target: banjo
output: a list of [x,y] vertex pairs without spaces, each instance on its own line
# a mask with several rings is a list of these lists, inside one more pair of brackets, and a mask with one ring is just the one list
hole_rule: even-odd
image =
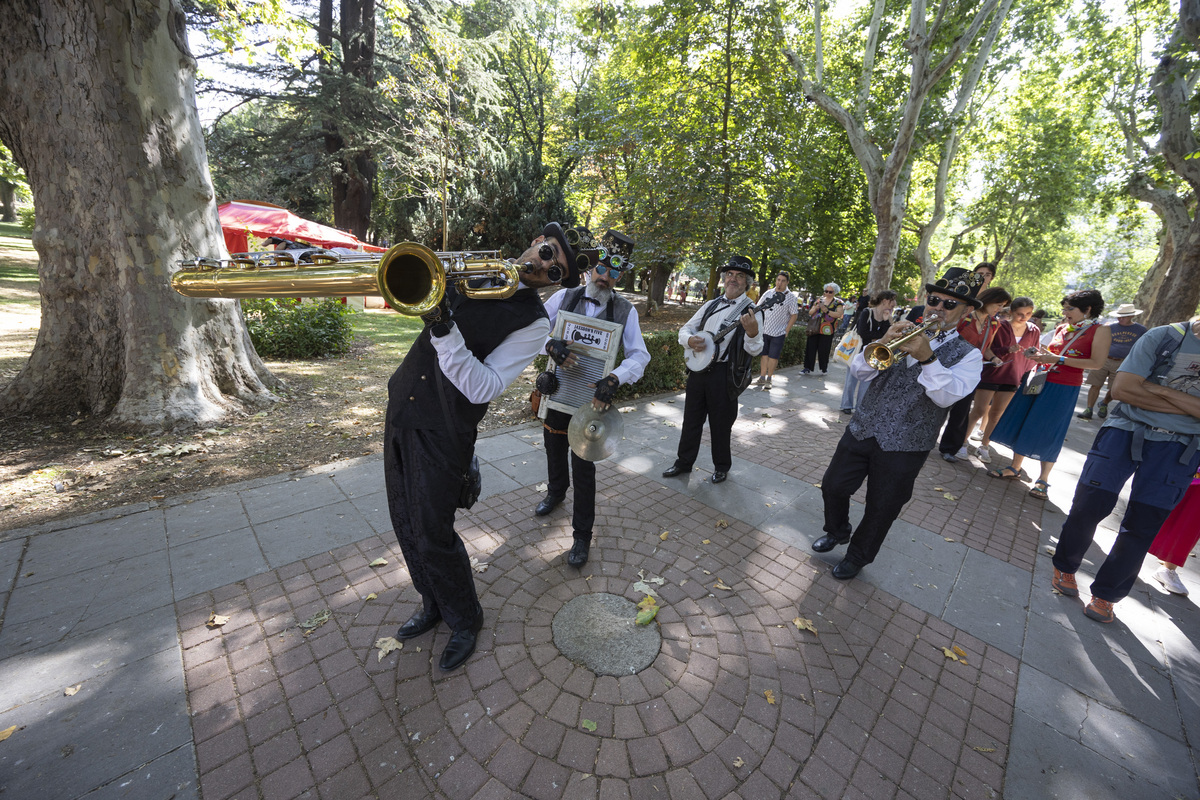
[[[718,351],[718,345],[725,337],[740,326],[740,313],[735,320],[714,334],[704,330],[698,331],[695,335],[699,336],[705,340],[702,350],[694,350],[689,347],[685,347],[685,363],[689,371],[698,372],[706,370],[712,363]],[[757,306],[752,303],[747,306],[742,313],[751,313],[764,312],[774,306],[784,302],[785,295],[777,293]]]

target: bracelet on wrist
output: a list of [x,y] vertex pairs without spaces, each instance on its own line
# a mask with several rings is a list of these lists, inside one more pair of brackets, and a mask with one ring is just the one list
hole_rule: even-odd
[[925,360],[919,361],[919,365],[927,365],[932,363],[937,360],[936,358],[936,354],[931,354],[931,356]]

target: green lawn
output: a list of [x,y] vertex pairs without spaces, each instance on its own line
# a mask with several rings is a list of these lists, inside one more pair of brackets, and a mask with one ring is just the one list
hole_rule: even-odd
[[36,309],[40,307],[40,301],[37,294],[38,286],[38,277],[36,268],[16,265],[0,256],[0,310],[27,307]]
[[380,355],[397,363],[409,349],[423,328],[423,321],[418,317],[409,317],[398,314],[371,311],[352,314],[351,319],[355,337],[371,340],[385,352]]
[[[0,222],[0,237],[10,237],[18,239],[22,239],[28,241],[30,238],[30,233],[26,231],[17,223]],[[32,249],[31,245],[28,246]]]

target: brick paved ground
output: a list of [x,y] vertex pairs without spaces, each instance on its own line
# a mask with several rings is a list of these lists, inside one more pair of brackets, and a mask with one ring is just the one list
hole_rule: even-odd
[[[1032,572],[1036,555],[1044,502],[1028,496],[1028,486],[1016,481],[989,478],[983,465],[973,459],[950,465],[940,458],[935,448],[917,479],[912,498],[899,518]],[[733,455],[814,485],[819,483],[850,417],[825,409],[816,410],[792,403],[776,407],[769,412],[744,412],[734,427]],[[865,486],[853,498],[860,503],[866,499]]]
[[[486,617],[479,649],[464,669],[445,675],[433,663],[449,637],[444,628],[406,643],[380,662],[372,642],[393,632],[418,606],[395,542],[374,538],[178,602],[177,606],[202,796],[207,800],[238,798],[598,797],[603,798],[986,798],[997,797],[1007,756],[1016,690],[1016,659],[861,581],[838,583],[803,553],[739,522],[720,528],[721,512],[610,464],[600,464],[596,543],[584,571],[571,570],[562,561],[570,536],[567,517],[531,518],[539,494],[532,487],[491,498],[460,518],[460,531],[487,569],[477,576]],[[639,570],[660,576],[662,651],[650,667],[636,675],[600,678],[562,657],[552,643],[551,622],[566,600],[585,592],[609,592],[634,599]],[[921,477],[963,497],[958,508],[998,521],[994,530],[967,535],[968,544],[1021,564],[1013,553],[1026,547],[999,536],[1002,506],[1019,516],[1028,512],[1003,488],[971,493],[978,477],[937,461]],[[810,425],[763,443],[753,420],[740,422],[736,454],[815,483],[827,457],[795,466],[797,448],[831,448],[840,426],[809,435]],[[929,528],[933,519],[933,488],[921,486],[905,517]],[[332,619],[305,638],[295,625],[327,607]],[[963,536],[956,514],[947,514],[940,531]],[[213,611],[232,618],[219,630],[204,626]],[[796,616],[813,620],[820,635],[796,629]],[[946,659],[942,648],[958,646],[966,662]],[[390,563],[381,569],[367,565],[381,555]]]

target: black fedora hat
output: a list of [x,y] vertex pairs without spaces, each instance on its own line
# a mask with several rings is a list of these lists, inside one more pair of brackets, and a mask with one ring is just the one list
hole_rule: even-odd
[[723,266],[719,269],[719,273],[723,274],[728,271],[739,271],[744,273],[751,277],[755,276],[754,275],[753,263],[749,258],[741,255],[733,255],[727,264]]
[[980,308],[983,304],[974,297],[978,291],[981,282],[974,273],[964,268],[956,267],[948,268],[943,276],[934,283],[925,284],[926,292],[943,294],[968,303],[975,308]]

